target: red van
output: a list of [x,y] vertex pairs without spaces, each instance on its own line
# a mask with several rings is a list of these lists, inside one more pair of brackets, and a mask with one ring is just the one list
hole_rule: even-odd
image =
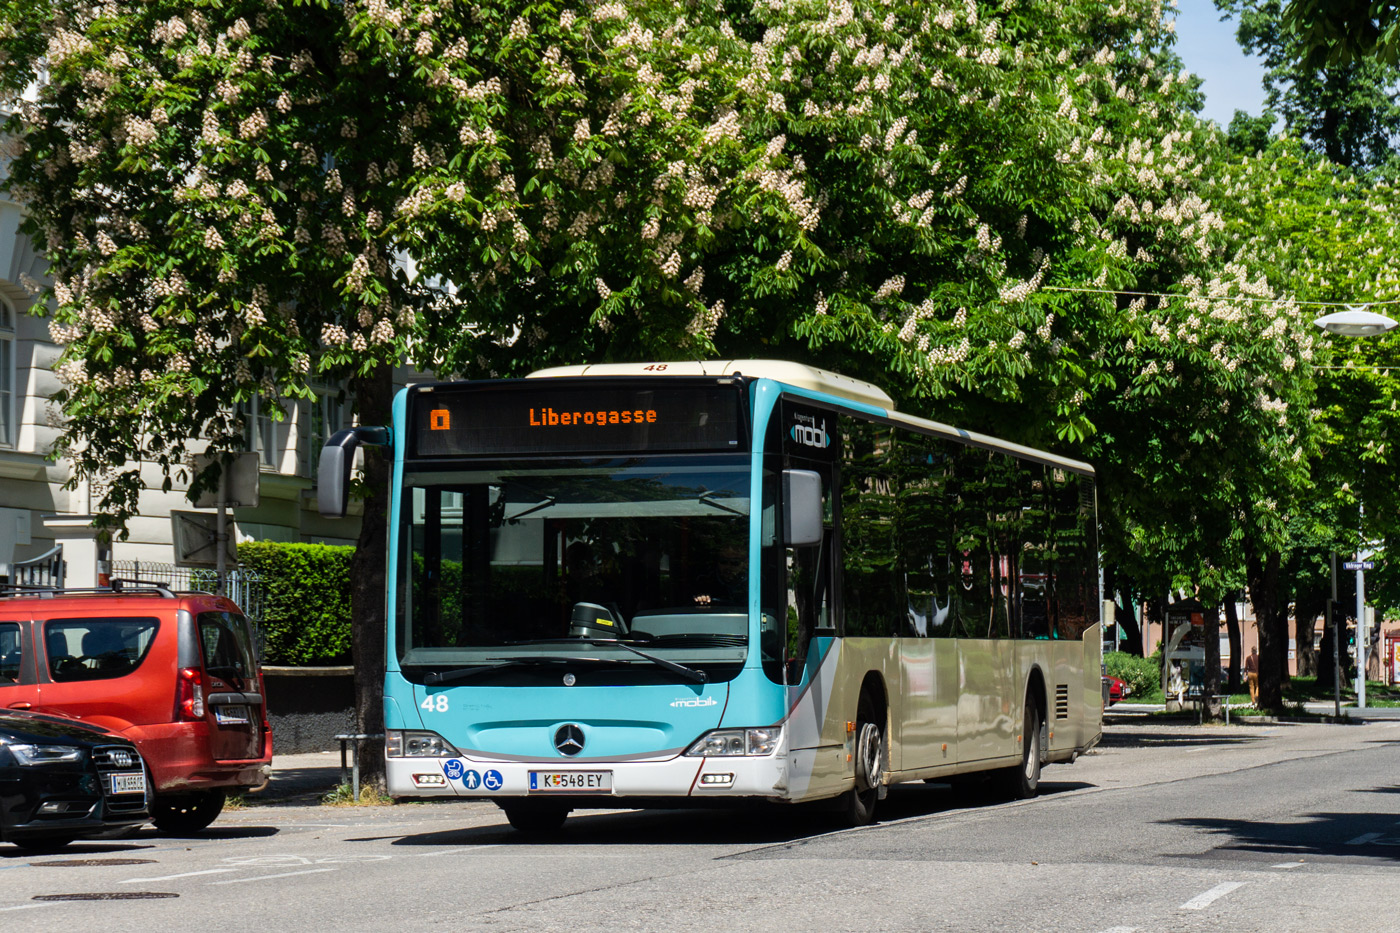
[[0,707],[66,715],[106,728],[135,742],[153,778],[152,822],[161,830],[177,834],[202,830],[220,814],[228,793],[263,784],[271,761],[272,742],[263,699],[265,692],[249,623],[232,600],[206,593],[175,593],[162,585],[113,581],[109,588],[61,589],[0,586]]

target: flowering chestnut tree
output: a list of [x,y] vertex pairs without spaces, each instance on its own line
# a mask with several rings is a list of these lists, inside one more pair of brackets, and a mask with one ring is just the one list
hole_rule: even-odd
[[[255,397],[270,407],[306,394],[316,375],[353,379],[361,421],[385,421],[390,369],[402,361],[447,375],[518,375],[540,365],[588,360],[769,355],[803,358],[888,384],[906,408],[1093,458],[1104,478],[1111,558],[1147,584],[1201,576],[1232,553],[1204,530],[1237,520],[1269,548],[1306,471],[1309,333],[1230,231],[1220,134],[1195,118],[1196,87],[1172,53],[1172,13],[1159,2],[766,0],[751,4],[390,0],[222,0],[85,3],[0,0],[0,83],[13,101],[8,190],[28,208],[30,234],[52,262],[53,337],[66,348],[59,368],[66,454],[105,489],[100,508],[120,528],[136,509],[141,462],[177,469],[194,438],[233,451],[245,431],[232,406]],[[383,462],[371,456],[356,586],[356,659],[371,678],[382,658]],[[365,684],[360,728],[377,732],[371,682]]]

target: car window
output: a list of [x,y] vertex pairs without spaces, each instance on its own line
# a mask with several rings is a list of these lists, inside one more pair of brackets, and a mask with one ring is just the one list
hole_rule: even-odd
[[158,619],[152,618],[119,617],[115,618],[81,618],[48,620],[44,625],[44,641],[50,677],[56,682],[84,681],[120,678],[134,672],[145,659],[159,626]]
[[198,615],[198,624],[206,671],[226,681],[236,681],[235,686],[252,679],[256,673],[247,624],[242,616],[229,613],[209,612]]
[[16,684],[20,678],[21,660],[20,628],[18,624],[13,622],[0,622],[0,685]]

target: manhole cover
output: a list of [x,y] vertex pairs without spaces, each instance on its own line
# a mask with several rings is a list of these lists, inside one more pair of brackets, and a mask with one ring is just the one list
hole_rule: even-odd
[[175,898],[180,896],[176,893],[160,892],[88,892],[83,893],[40,895],[35,896],[31,899],[38,901],[88,901],[154,899]]
[[146,859],[132,859],[115,858],[111,859],[81,859],[65,860],[31,863],[31,867],[78,867],[101,866],[122,866],[154,863],[158,860]]

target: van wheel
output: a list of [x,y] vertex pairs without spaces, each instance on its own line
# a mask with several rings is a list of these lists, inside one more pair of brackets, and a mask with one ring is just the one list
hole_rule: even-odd
[[162,832],[174,835],[181,835],[198,832],[209,826],[222,811],[227,796],[221,789],[190,794],[155,798],[150,809],[152,823]]
[[515,804],[501,806],[510,825],[519,832],[541,834],[558,832],[570,812],[570,808],[554,805],[540,805]]
[[862,695],[858,708],[856,738],[854,749],[855,786],[838,798],[838,814],[841,824],[850,827],[864,826],[872,822],[878,798],[884,757],[884,743],[879,722],[882,717],[875,703],[867,693]]

